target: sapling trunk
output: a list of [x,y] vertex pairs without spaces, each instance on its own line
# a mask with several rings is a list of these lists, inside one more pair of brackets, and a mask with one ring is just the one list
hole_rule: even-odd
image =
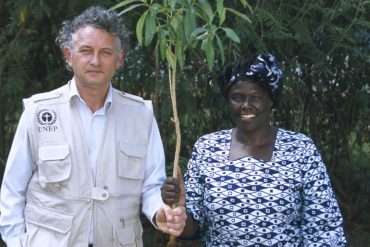
[[[172,176],[176,178],[180,175],[181,175],[179,163],[180,152],[181,148],[181,134],[180,123],[178,115],[177,107],[176,88],[176,62],[172,69],[170,64],[168,67],[170,92],[173,114],[173,122],[175,126],[176,138],[175,154],[173,166],[173,172]],[[175,247],[176,245],[176,237],[171,235],[169,240],[167,244],[167,247]],[[177,205],[171,205],[174,207]]]

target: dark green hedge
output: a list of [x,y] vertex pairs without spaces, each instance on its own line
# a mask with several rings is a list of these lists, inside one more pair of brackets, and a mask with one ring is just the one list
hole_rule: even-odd
[[[345,219],[345,229],[351,246],[370,246],[370,203],[369,199],[370,185],[370,116],[369,112],[370,80],[369,52],[370,31],[369,4],[365,1],[249,1],[254,10],[249,15],[253,23],[247,25],[231,18],[230,23],[241,37],[242,43],[238,46],[227,47],[225,51],[227,63],[238,61],[257,51],[271,51],[280,59],[285,73],[283,93],[279,107],[275,114],[275,122],[282,127],[306,133],[314,139],[322,152]],[[66,71],[60,52],[54,44],[54,39],[62,21],[78,13],[87,6],[96,3],[110,7],[118,1],[98,1],[4,0],[0,4],[0,169],[2,174],[17,122],[22,110],[21,99],[37,92],[46,91],[65,83],[70,76]],[[200,135],[219,129],[231,127],[224,100],[220,95],[214,78],[222,69],[222,65],[216,64],[216,71],[209,72],[203,58],[199,56],[199,52],[195,51],[188,54],[187,66],[179,77],[178,98],[183,139],[181,163],[184,170],[193,144]],[[169,175],[173,158],[175,140],[171,116],[166,70],[164,64],[156,64],[151,48],[138,48],[133,36],[124,69],[116,76],[114,83],[116,87],[153,100],[156,115],[165,147]],[[149,246],[163,246],[166,237],[155,233],[146,221],[145,238]],[[126,17],[127,27],[134,33],[136,14]],[[240,8],[237,1],[228,1],[231,7]],[[195,246],[195,243],[180,242],[182,246]]]

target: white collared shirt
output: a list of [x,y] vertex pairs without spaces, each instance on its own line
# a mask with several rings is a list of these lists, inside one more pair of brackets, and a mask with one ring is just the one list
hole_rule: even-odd
[[83,141],[88,145],[89,163],[92,164],[92,171],[95,178],[95,175],[98,152],[103,136],[107,118],[107,113],[111,107],[112,101],[112,86],[110,85],[106,99],[103,106],[95,112],[92,112],[85,101],[80,97],[76,84],[74,80],[72,80],[69,85],[70,87],[70,100],[72,100],[78,110],[81,120],[83,135],[82,135],[86,140]]
[[[22,239],[25,235],[24,211],[25,205],[25,196],[27,191],[28,183],[32,176],[33,162],[31,158],[31,151],[30,144],[28,140],[28,134],[27,126],[31,125],[32,118],[29,111],[24,111],[21,116],[8,158],[2,184],[0,198],[0,232],[3,239],[8,245],[14,247],[21,246]],[[165,178],[165,162],[163,146],[157,124],[154,119],[148,147],[145,166],[145,177],[142,194],[142,211],[151,221],[157,211],[163,204],[160,194],[160,188]],[[92,171],[95,177],[97,157],[100,144],[103,138],[103,132],[107,119],[107,115],[112,103],[112,88],[111,84],[103,107],[93,113],[79,94],[74,79],[69,84],[70,99],[79,112],[82,124],[83,135],[88,146],[89,157]],[[91,234],[89,240],[91,243],[93,238]]]

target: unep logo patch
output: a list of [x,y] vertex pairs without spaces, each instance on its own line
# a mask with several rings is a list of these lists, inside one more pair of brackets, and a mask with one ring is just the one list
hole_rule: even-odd
[[42,109],[44,110],[40,110],[37,115],[37,119],[40,125],[53,125],[56,121],[57,116],[56,115],[55,111],[47,109]]
[[57,118],[56,112],[53,110],[47,109],[43,109],[37,112],[37,120],[39,124],[38,129],[39,132],[53,132],[57,131],[58,128],[57,125],[55,125]]

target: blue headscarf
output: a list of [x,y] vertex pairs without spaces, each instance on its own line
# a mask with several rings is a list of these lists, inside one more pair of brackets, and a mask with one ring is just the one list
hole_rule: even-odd
[[267,53],[268,54],[260,54],[255,57],[251,60],[243,64],[239,64],[233,68],[228,68],[224,74],[220,79],[220,84],[222,92],[225,98],[227,98],[230,89],[236,82],[241,81],[251,81],[259,85],[268,92],[269,95],[275,104],[280,93],[282,88],[282,71],[279,66],[275,57],[271,54]]

